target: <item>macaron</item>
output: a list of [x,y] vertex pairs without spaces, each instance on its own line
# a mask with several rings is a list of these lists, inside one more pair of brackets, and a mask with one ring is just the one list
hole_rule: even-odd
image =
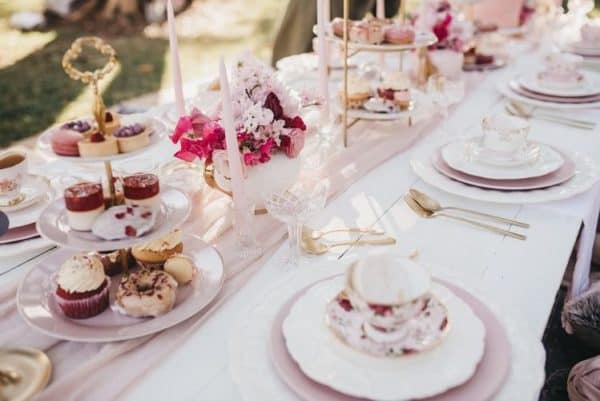
[[67,156],[79,156],[78,143],[80,141],[85,137],[80,133],[70,129],[59,128],[52,134],[51,141],[51,145],[53,152],[58,155]]

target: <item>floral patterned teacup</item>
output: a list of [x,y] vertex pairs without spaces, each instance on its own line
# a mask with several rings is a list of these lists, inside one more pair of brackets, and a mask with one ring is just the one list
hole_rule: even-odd
[[25,154],[17,151],[8,151],[0,154],[0,203],[9,203],[20,196],[21,187],[23,179],[27,173],[27,159]]
[[502,114],[498,114],[484,117],[482,122],[483,134],[483,144],[484,148],[494,153],[505,155],[511,155],[523,149],[527,143],[527,139],[530,129],[530,127],[526,120],[520,118]]

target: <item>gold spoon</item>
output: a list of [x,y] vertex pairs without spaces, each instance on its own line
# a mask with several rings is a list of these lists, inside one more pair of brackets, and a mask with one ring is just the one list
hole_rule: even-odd
[[385,233],[383,230],[372,228],[355,227],[349,228],[341,228],[322,231],[323,230],[314,230],[308,227],[303,227],[303,236],[308,236],[314,240],[317,240],[328,234],[335,233],[345,232],[350,233],[357,233],[375,235],[382,235]]
[[457,216],[446,214],[442,212],[433,212],[425,209],[416,202],[412,197],[407,194],[404,198],[408,206],[418,215],[425,218],[433,218],[439,216],[441,216],[458,221],[495,233],[508,236],[520,240],[525,240],[526,236],[496,227]]
[[308,253],[316,255],[320,255],[325,253],[336,247],[358,245],[392,245],[396,243],[396,239],[391,237],[381,238],[382,239],[362,240],[352,240],[333,243],[326,243],[314,240],[310,237],[303,235],[301,243],[303,249]]
[[484,213],[473,210],[456,207],[442,207],[439,202],[432,198],[428,195],[415,189],[410,189],[409,194],[422,208],[433,213],[448,210],[452,210],[467,213],[488,219],[525,228],[530,228],[529,224],[514,220]]

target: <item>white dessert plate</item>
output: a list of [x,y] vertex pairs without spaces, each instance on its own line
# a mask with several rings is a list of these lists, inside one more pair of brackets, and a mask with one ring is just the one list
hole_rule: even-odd
[[499,82],[496,87],[501,94],[509,99],[533,106],[555,109],[561,109],[565,110],[570,109],[586,109],[600,107],[600,101],[584,102],[566,102],[547,100],[540,100],[517,92],[511,88],[511,84],[516,82],[514,81],[507,81],[503,82]]
[[[204,242],[197,236],[185,234],[183,238],[184,253],[193,259],[198,273],[190,284],[178,288],[175,306],[170,312],[155,318],[134,318],[123,315],[109,308],[99,315],[88,319],[74,320],[66,317],[54,299],[55,284],[53,278],[64,261],[77,252],[71,250],[61,249],[47,256],[35,267],[26,274],[18,289],[17,296],[17,305],[20,314],[31,327],[50,336],[72,341],[85,342],[105,342],[120,341],[144,336],[165,330],[193,316],[207,306],[219,293],[222,287],[224,278],[223,261],[217,250]],[[116,291],[121,277],[115,275],[111,280],[110,304],[113,305]]]
[[40,135],[38,139],[38,147],[43,154],[50,158],[55,158],[67,161],[81,163],[93,163],[128,159],[135,156],[139,156],[160,143],[168,135],[168,130],[165,124],[156,118],[146,117],[143,115],[137,115],[132,114],[128,115],[122,115],[122,125],[143,120],[149,123],[152,128],[152,132],[150,136],[150,145],[132,152],[115,154],[110,156],[94,157],[64,156],[54,153],[51,146],[51,138],[53,133],[56,128],[64,123],[58,124],[49,128]]
[[581,85],[570,88],[555,88],[546,86],[537,78],[537,74],[534,73],[520,76],[515,80],[525,89],[533,92],[551,96],[566,97],[579,97],[592,96],[600,94],[600,80],[598,74],[588,71],[582,71],[584,79]]
[[[394,52],[419,48],[427,47],[437,42],[437,38],[432,32],[424,31],[415,32],[415,39],[413,43],[409,44],[393,44],[389,43],[375,44],[367,44],[348,41],[348,48],[352,50],[361,50],[375,52]],[[331,36],[335,42],[343,45],[343,39],[334,35]]]
[[55,191],[44,177],[37,176],[34,181],[30,181],[36,185],[38,185],[42,193],[36,202],[34,202],[26,207],[11,211],[5,211],[9,219],[9,228],[11,229],[31,224],[36,222],[45,208],[52,202],[55,196]]
[[89,232],[72,231],[68,223],[64,201],[62,197],[55,200],[42,213],[37,224],[37,229],[41,236],[59,245],[67,248],[88,251],[88,250],[107,251],[129,247],[142,241],[147,241],[164,235],[173,229],[178,227],[188,218],[191,211],[191,201],[185,193],[179,189],[164,185],[161,189],[161,205],[156,218],[154,228],[142,236],[110,241],[102,239]]
[[441,148],[441,154],[443,159],[451,168],[470,175],[484,178],[500,180],[511,179],[511,180],[532,178],[542,176],[550,173],[559,169],[564,163],[563,157],[555,150],[549,146],[544,144],[539,144],[540,149],[539,154],[533,161],[511,166],[504,166],[492,165],[482,161],[468,149],[473,144],[472,141],[455,141],[446,145]]
[[432,291],[448,308],[451,328],[444,341],[430,351],[396,358],[377,358],[359,352],[345,345],[325,326],[324,317],[326,305],[344,286],[344,277],[337,277],[316,284],[294,303],[282,326],[283,332],[289,353],[308,377],[335,390],[352,396],[385,401],[399,401],[426,397],[438,394],[467,381],[474,373],[484,351],[485,326],[467,304],[446,287],[436,283],[432,284]]
[[21,191],[22,200],[18,203],[10,206],[0,206],[0,211],[7,213],[17,211],[31,206],[42,199],[45,193],[47,193],[50,187],[48,180],[44,177],[35,175],[27,175],[23,180]]
[[[316,71],[318,68],[318,57],[316,53],[303,53],[289,56],[279,59],[276,63],[276,68],[281,71],[287,72],[304,73],[308,71]],[[330,68],[335,69],[343,69],[343,64],[338,59],[330,60]],[[348,59],[348,68],[354,68],[359,67],[355,60]]]

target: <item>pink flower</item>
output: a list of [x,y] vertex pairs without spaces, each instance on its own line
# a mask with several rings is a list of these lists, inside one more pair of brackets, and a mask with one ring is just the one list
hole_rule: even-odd
[[206,124],[212,120],[207,116],[202,113],[199,109],[195,108],[194,108],[190,114],[190,118],[193,130],[197,133],[202,133],[205,124]]
[[244,164],[248,166],[253,166],[259,164],[259,155],[254,153],[244,153],[243,156],[244,160]]
[[433,32],[436,36],[438,40],[438,42],[442,42],[447,39],[447,38],[449,34],[449,27],[452,20],[452,16],[448,13],[443,20],[439,20],[433,27]]
[[296,158],[300,153],[304,146],[305,136],[304,132],[300,129],[293,129],[286,135],[281,135],[281,144],[280,146],[287,156],[291,158]]
[[303,131],[306,130],[306,126],[304,122],[301,117],[298,116],[294,116],[296,117],[290,118],[284,117],[285,121],[285,126],[283,127],[288,128],[299,129]]
[[182,116],[178,121],[174,133],[169,137],[173,143],[177,143],[180,140],[181,136],[193,130],[192,119],[188,116]]
[[267,95],[267,96],[264,103],[264,107],[271,110],[273,113],[275,121],[276,120],[281,119],[283,116],[283,109],[282,107],[279,99],[275,93],[271,92]]

